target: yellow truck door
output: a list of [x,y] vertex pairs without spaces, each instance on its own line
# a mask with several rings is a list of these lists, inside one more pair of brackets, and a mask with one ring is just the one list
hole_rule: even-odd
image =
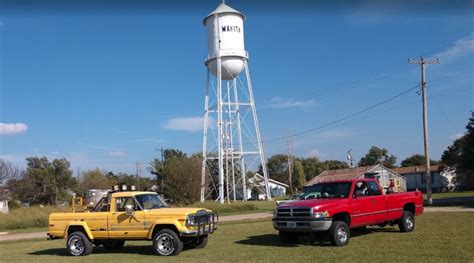
[[[145,226],[145,214],[132,196],[127,196],[125,197],[118,197],[112,198],[111,203],[111,209],[108,222],[109,226],[109,238],[126,239],[142,239],[147,237],[148,232]],[[126,209],[127,205],[131,205],[133,208],[132,214],[127,214]]]

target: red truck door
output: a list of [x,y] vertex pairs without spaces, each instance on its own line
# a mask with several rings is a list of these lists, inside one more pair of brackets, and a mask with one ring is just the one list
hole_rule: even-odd
[[364,225],[368,224],[370,217],[370,200],[368,194],[368,189],[367,184],[363,181],[359,181],[354,184],[351,206],[352,210],[351,217],[351,227],[355,227]]
[[386,197],[382,192],[377,182],[373,181],[367,181],[368,190],[370,198],[372,214],[372,223],[382,223],[386,221],[387,219],[387,202]]
[[[364,182],[366,181],[359,181],[355,183],[353,193],[351,205],[352,209],[351,222],[351,226],[355,227],[360,226],[374,224],[384,222],[386,217],[385,196],[382,195],[378,186],[374,181]],[[373,182],[378,190],[374,192],[372,184]]]

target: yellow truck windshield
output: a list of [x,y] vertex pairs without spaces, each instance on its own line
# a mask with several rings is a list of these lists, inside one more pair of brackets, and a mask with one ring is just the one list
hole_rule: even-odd
[[167,204],[156,194],[138,194],[140,195],[135,195],[135,198],[143,209],[155,209],[160,208],[167,207]]

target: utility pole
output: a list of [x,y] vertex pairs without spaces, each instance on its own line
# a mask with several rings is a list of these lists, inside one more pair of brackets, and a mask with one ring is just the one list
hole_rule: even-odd
[[164,150],[161,146],[160,152],[161,154],[160,158],[161,156],[161,191],[164,196]]
[[137,184],[137,189],[140,189],[140,185],[141,171],[141,164],[140,162],[136,162],[136,168],[137,182],[138,186]]
[[292,180],[293,168],[293,162],[292,147],[291,137],[290,134],[287,138],[286,142],[287,144],[288,163],[288,171],[290,190],[290,194],[293,194]]
[[415,60],[410,58],[408,62],[412,64],[419,64],[421,67],[421,78],[422,100],[423,122],[424,148],[425,159],[426,171],[425,175],[426,183],[426,189],[428,204],[432,206],[432,202],[431,175],[430,167],[429,148],[427,114],[426,89],[426,65],[431,64],[439,64],[439,58],[430,60],[426,60],[422,57],[420,57],[420,60]]

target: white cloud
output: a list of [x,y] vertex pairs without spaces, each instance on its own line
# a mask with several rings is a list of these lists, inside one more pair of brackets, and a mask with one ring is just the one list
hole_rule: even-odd
[[306,100],[299,100],[287,99],[279,97],[273,97],[268,104],[264,105],[265,108],[281,109],[296,108],[311,108],[315,106],[316,106],[316,102],[312,99]]
[[449,139],[453,140],[453,141],[458,139],[462,137],[463,135],[464,137],[464,133],[456,133],[458,134],[454,134],[449,136]]
[[126,157],[127,155],[127,153],[122,151],[111,151],[107,153],[109,155],[107,156],[114,157]]
[[25,133],[28,129],[28,127],[26,124],[22,123],[0,123],[0,135],[9,135]]
[[474,50],[474,34],[470,34],[472,35],[454,41],[453,45],[448,48],[445,50],[433,55],[434,58],[439,57],[440,59],[447,60],[452,59],[466,55],[473,52]]
[[327,154],[323,153],[318,149],[312,149],[308,154],[309,157],[315,157],[322,158],[328,156]]
[[203,129],[203,117],[179,117],[177,118],[173,118],[168,120],[160,126],[162,127],[162,128],[170,130],[187,131],[202,131]]

